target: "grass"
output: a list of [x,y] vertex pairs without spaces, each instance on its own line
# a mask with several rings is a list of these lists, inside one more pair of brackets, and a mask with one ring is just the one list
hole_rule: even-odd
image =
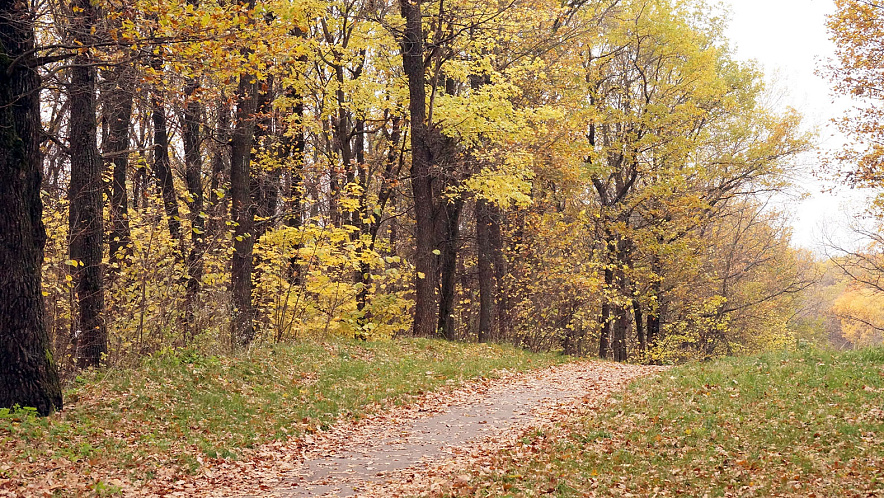
[[[51,494],[116,494],[121,488],[113,483],[145,481],[170,470],[183,474],[195,472],[209,458],[237,458],[260,444],[323,429],[340,417],[358,417],[387,403],[404,403],[412,396],[478,376],[493,376],[496,369],[525,370],[564,361],[561,356],[531,354],[506,346],[452,343],[432,340],[404,339],[393,342],[357,342],[351,341],[307,342],[293,346],[263,347],[237,357],[207,357],[188,350],[152,356],[139,369],[86,372],[67,391],[64,411],[48,418],[37,418],[27,411],[0,413],[0,493],[46,483]],[[52,488],[51,483],[67,483]]]
[[497,456],[493,471],[451,491],[457,496],[668,496],[884,496],[884,348],[842,353],[807,350],[791,353],[777,353],[679,367],[654,378],[639,380],[595,414],[587,413],[566,425],[547,432],[532,434],[522,446]]

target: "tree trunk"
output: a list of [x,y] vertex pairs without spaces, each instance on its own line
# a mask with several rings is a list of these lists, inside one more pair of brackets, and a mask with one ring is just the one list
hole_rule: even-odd
[[[98,366],[107,352],[107,336],[104,318],[104,288],[102,262],[103,227],[101,162],[97,147],[97,132],[95,90],[96,80],[92,57],[87,51],[79,54],[72,61],[69,88],[69,98],[71,102],[70,121],[70,151],[71,175],[69,191],[70,259],[78,263],[72,268],[74,285],[78,301],[79,316],[78,325],[74,332],[78,367]],[[79,10],[72,23],[75,41],[87,46],[91,43],[91,30],[97,19],[96,9],[90,0],[74,0],[71,5]]]
[[[177,196],[175,191],[169,153],[169,142],[164,104],[164,99],[158,83],[153,91],[151,102],[152,118],[154,133],[153,137],[154,159],[153,169],[161,190],[165,212],[167,217],[169,231],[172,238],[181,248],[180,221],[177,202]],[[153,58],[152,65],[155,71],[162,75],[162,58],[158,56]],[[179,250],[178,256],[182,256]]]
[[[609,298],[604,297],[601,309],[600,324],[599,355],[600,359],[607,359],[610,353],[611,323],[611,306]],[[606,268],[604,271],[604,280],[606,289],[610,289],[613,285],[614,281],[614,275],[613,270]]]
[[[285,220],[286,225],[295,229],[301,228],[303,221],[303,203],[304,195],[303,174],[305,161],[306,139],[303,125],[304,115],[304,108],[303,97],[290,87],[287,91],[287,96],[295,102],[293,112],[297,119],[297,123],[286,122],[286,131],[282,136],[281,159],[284,164],[288,164],[289,184],[289,198]],[[294,255],[289,261],[288,280],[291,285],[298,285],[302,284],[300,260]],[[299,241],[295,247],[295,252],[301,249],[302,245]]]
[[113,80],[107,101],[108,139],[105,145],[105,152],[112,164],[112,190],[110,202],[109,237],[109,256],[112,263],[109,271],[115,271],[116,266],[125,264],[126,255],[131,254],[130,241],[130,229],[128,215],[127,175],[128,169],[129,130],[132,116],[135,79],[134,67],[130,64],[120,63],[114,69],[112,75]]
[[199,84],[197,80],[191,79],[186,82],[185,93],[187,100],[184,111],[182,130],[186,171],[185,177],[189,195],[188,200],[191,225],[191,249],[187,258],[187,268],[188,276],[185,301],[186,319],[191,341],[196,333],[195,322],[195,314],[198,297],[204,272],[203,256],[206,250],[205,231],[204,195],[202,181],[202,160],[200,152],[200,122],[202,115],[202,108],[196,94]]
[[237,95],[237,105],[236,122],[231,142],[231,217],[234,224],[234,251],[232,259],[231,287],[234,307],[231,334],[233,347],[249,345],[255,336],[254,322],[255,312],[251,299],[254,237],[254,219],[256,207],[250,194],[250,162],[255,130],[255,117],[258,101],[258,87],[255,77],[249,74],[241,74]]
[[[655,299],[651,306],[649,307],[646,318],[646,329],[645,333],[646,341],[646,350],[654,352],[660,335],[662,307],[663,307],[662,282],[656,278],[651,285],[651,294]],[[659,257],[653,256],[651,262],[651,270],[656,275],[662,275],[662,269]],[[659,364],[659,359],[650,357],[650,363]]]
[[503,213],[499,205],[489,204],[489,222],[490,248],[492,257],[496,287],[497,325],[497,338],[503,339],[509,336],[509,302],[506,287],[507,264],[504,252],[504,244],[501,226]]
[[632,303],[633,307],[634,319],[636,334],[639,344],[639,348],[644,353],[647,349],[647,339],[644,327],[643,311],[640,303],[637,299],[633,299]]
[[404,71],[408,82],[412,156],[411,167],[411,179],[415,213],[415,301],[413,331],[415,336],[429,337],[434,335],[438,308],[437,299],[435,243],[433,179],[430,169],[432,160],[426,111],[425,71],[421,0],[401,0],[400,5],[405,24],[401,45]]
[[223,99],[217,103],[217,120],[215,134],[215,146],[212,160],[209,198],[211,215],[208,225],[208,238],[214,237],[221,229],[223,225],[222,220],[226,211],[223,205],[228,196],[222,196],[222,190],[227,184],[229,173],[228,157],[230,134],[230,110]]
[[446,203],[445,208],[446,217],[444,221],[444,237],[442,241],[440,272],[441,276],[441,287],[438,324],[438,329],[447,340],[453,341],[457,339],[457,333],[454,316],[455,309],[457,256],[458,251],[460,216],[464,202],[460,196]]
[[140,165],[136,171],[133,183],[133,208],[144,210],[147,206],[148,186],[148,176],[146,166],[144,155],[142,151]]
[[[257,242],[273,225],[279,201],[279,185],[281,178],[281,168],[276,164],[269,170],[262,169],[252,173],[250,181],[251,194],[256,206],[256,218],[254,224],[254,237]],[[274,127],[272,103],[274,99],[273,78],[268,76],[268,80],[261,82],[258,93],[258,101],[256,105],[255,130],[253,142],[255,148],[266,152],[268,147],[274,147],[277,137],[273,135]]]
[[[303,220],[304,180],[303,176],[305,167],[306,137],[304,129],[304,117],[305,112],[304,97],[293,87],[288,87],[285,94],[294,104],[293,115],[297,117],[297,122],[293,123],[289,120],[285,120],[284,126],[286,131],[282,134],[282,143],[281,152],[283,161],[288,161],[290,178],[289,204],[287,209],[288,215],[285,219],[288,226],[295,228],[301,227]],[[295,37],[306,39],[306,33],[298,27],[294,27],[290,34]],[[308,59],[305,55],[298,58],[298,62],[306,65]]]
[[629,311],[627,306],[614,306],[615,315],[613,323],[612,336],[612,348],[614,356],[614,361],[623,362],[627,361],[627,338],[630,322]]
[[0,306],[0,408],[10,408],[16,405],[35,408],[41,416],[62,408],[62,393],[44,321],[44,308],[41,286],[43,252],[46,236],[42,220],[40,131],[39,78],[28,56],[12,68],[11,63],[34,48],[33,18],[27,2],[4,2],[0,8],[0,144],[0,229]]
[[[630,304],[623,303],[621,304],[616,304],[611,308],[614,315],[612,334],[612,349],[615,361],[624,362],[628,360],[628,334],[630,329],[631,315]],[[613,255],[616,269],[614,273],[615,283],[615,287],[619,300],[625,300],[630,295],[627,277],[622,269],[630,263],[622,240],[618,240],[615,245],[617,249]]]
[[475,211],[475,216],[477,247],[477,257],[479,292],[479,314],[478,341],[483,343],[488,341],[492,333],[494,300],[494,277],[492,269],[492,262],[491,223],[488,202],[481,198],[476,200]]

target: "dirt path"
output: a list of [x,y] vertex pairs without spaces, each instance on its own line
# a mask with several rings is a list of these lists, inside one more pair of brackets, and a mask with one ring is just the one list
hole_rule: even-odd
[[659,372],[661,368],[594,362],[581,362],[563,365],[523,375],[510,375],[476,386],[471,386],[448,393],[444,398],[434,399],[431,395],[423,403],[371,418],[359,423],[340,426],[308,442],[292,469],[263,483],[261,492],[250,496],[277,496],[291,498],[322,496],[354,496],[383,497],[430,493],[456,478],[458,468],[467,468],[483,455],[516,445],[521,434],[566,418],[577,406],[596,405],[637,377]]

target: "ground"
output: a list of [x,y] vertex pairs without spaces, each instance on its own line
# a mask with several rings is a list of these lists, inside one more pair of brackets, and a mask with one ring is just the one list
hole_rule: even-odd
[[191,482],[180,480],[168,495],[192,496],[203,490],[206,496],[278,496],[282,497],[341,496],[385,497],[443,493],[468,479],[461,470],[481,468],[484,460],[504,449],[516,449],[525,436],[566,419],[576,410],[603,403],[612,392],[623,389],[633,379],[661,371],[662,367],[655,367],[584,361],[560,365],[524,374],[505,374],[493,380],[481,379],[454,390],[426,394],[413,403],[354,422],[334,426],[329,431],[288,443],[274,443],[261,448],[257,458],[247,462],[225,462],[217,468],[208,468]]

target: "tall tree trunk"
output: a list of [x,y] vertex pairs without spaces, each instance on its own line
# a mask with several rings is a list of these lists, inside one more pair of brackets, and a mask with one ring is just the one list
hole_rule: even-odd
[[0,144],[0,245],[0,318],[0,408],[10,408],[16,405],[35,408],[41,416],[62,408],[63,403],[59,380],[44,322],[44,308],[41,286],[43,252],[46,236],[42,220],[40,131],[39,78],[27,55],[34,47],[33,16],[26,2],[5,2],[0,5]]
[[205,231],[204,195],[202,181],[202,161],[200,151],[200,123],[202,115],[202,108],[196,94],[199,84],[197,80],[191,79],[186,82],[185,93],[187,101],[184,111],[182,132],[186,170],[185,177],[189,195],[188,199],[191,225],[191,249],[187,258],[187,266],[188,276],[185,303],[187,325],[191,340],[195,334],[195,314],[198,297],[204,272],[203,256],[206,250]]
[[637,299],[633,299],[632,303],[634,316],[634,321],[637,339],[638,339],[640,349],[643,353],[647,351],[647,338],[644,326],[644,320],[643,315],[644,315],[641,304]]
[[612,334],[612,348],[614,356],[614,361],[623,362],[627,361],[627,338],[630,322],[630,314],[628,306],[617,305],[613,307],[615,315],[613,323]]
[[[662,307],[663,305],[662,284],[659,279],[655,279],[652,283],[651,290],[652,294],[655,298],[655,302],[653,306],[649,308],[646,319],[646,348],[653,353],[660,335]],[[651,262],[651,269],[655,275],[662,275],[662,270],[659,258],[655,256]],[[658,359],[651,357],[650,363],[659,363]]]
[[222,220],[226,211],[223,207],[224,201],[228,199],[227,195],[221,196],[222,190],[227,184],[229,173],[228,156],[230,148],[230,109],[222,98],[216,106],[218,112],[215,134],[215,144],[212,160],[212,167],[209,198],[211,212],[208,227],[208,236],[212,237],[216,235],[223,225]]
[[492,266],[492,260],[491,223],[488,202],[481,198],[476,200],[475,211],[476,236],[477,244],[477,257],[479,292],[479,315],[478,342],[487,342],[492,334],[494,299],[494,278]]
[[506,286],[507,264],[504,252],[504,244],[501,226],[503,217],[503,211],[499,206],[489,203],[489,225],[490,247],[496,285],[497,329],[497,335],[500,340],[509,336],[509,301]]
[[[231,217],[234,224],[234,251],[232,259],[231,285],[234,310],[231,326],[231,337],[234,347],[248,345],[254,338],[256,332],[254,326],[255,311],[252,301],[252,283],[255,204],[250,193],[251,162],[251,150],[254,142],[255,128],[255,118],[258,102],[258,83],[253,75],[244,72],[240,77],[237,95],[236,121],[231,142]],[[252,0],[249,7],[254,7],[254,0]]]
[[134,94],[135,76],[134,68],[131,64],[121,63],[114,68],[112,75],[112,86],[105,104],[108,108],[107,114],[108,126],[108,139],[105,145],[105,155],[109,157],[112,164],[112,189],[110,201],[109,238],[109,256],[112,263],[109,271],[113,271],[119,265],[124,264],[126,255],[131,254],[130,243],[130,230],[128,210],[127,178],[128,168],[129,131],[132,115]]
[[140,164],[135,173],[133,181],[133,208],[144,210],[147,206],[148,186],[148,177],[145,159],[143,152],[140,155]]
[[[613,305],[612,309],[614,316],[612,332],[612,348],[615,361],[624,362],[628,360],[628,334],[630,329],[631,315],[631,304],[624,302]],[[618,240],[616,244],[617,250],[614,255],[615,267],[615,286],[619,301],[626,300],[631,293],[628,280],[623,269],[631,263],[624,241]]]
[[460,216],[464,202],[461,196],[448,201],[445,206],[444,235],[442,242],[440,271],[441,279],[441,286],[438,325],[438,329],[446,339],[452,341],[457,339],[457,333],[454,316],[455,309],[457,256],[458,250],[460,226]]
[[[602,303],[600,321],[599,356],[602,359],[607,359],[610,353],[611,325],[611,307],[610,298],[604,297]],[[612,288],[614,281],[614,274],[613,270],[609,268],[604,268],[604,278],[605,288],[609,290]]]
[[[289,197],[285,222],[287,226],[296,229],[301,228],[303,221],[303,203],[304,195],[303,174],[305,161],[306,137],[303,126],[304,116],[304,108],[303,97],[296,92],[293,88],[289,88],[286,95],[295,102],[293,113],[297,118],[297,122],[293,123],[287,120],[285,124],[286,132],[282,134],[282,145],[280,149],[280,158],[284,164],[288,164],[289,186]],[[288,278],[290,285],[298,285],[302,284],[300,260],[296,255],[289,260]],[[294,250],[299,251],[302,245],[299,241]],[[300,34],[300,30],[295,32],[296,36]]]
[[[268,171],[263,168],[252,173],[250,181],[251,194],[256,205],[256,217],[254,227],[254,237],[257,242],[273,225],[279,201],[279,185],[281,178],[281,168],[276,165]],[[255,122],[254,147],[264,151],[277,145],[276,141],[279,137],[275,135],[272,104],[274,99],[273,78],[269,76],[268,81],[260,82]]]
[[[285,94],[294,104],[293,115],[297,117],[297,122],[293,123],[289,120],[284,120],[285,131],[282,135],[282,144],[281,151],[283,160],[288,162],[290,178],[289,204],[287,209],[288,215],[285,219],[288,226],[298,229],[302,224],[304,192],[303,178],[306,155],[306,134],[304,128],[305,107],[304,98],[294,87],[288,87]],[[306,33],[298,27],[294,27],[291,32],[291,36],[306,39]],[[297,59],[299,63],[306,65],[308,60],[305,54]]]
[[[75,290],[77,295],[79,315],[78,325],[74,333],[77,350],[77,363],[80,368],[99,365],[107,351],[107,336],[104,318],[104,285],[102,263],[103,227],[101,162],[97,146],[97,128],[95,90],[96,80],[92,57],[88,52],[79,53],[72,61],[69,88],[69,98],[71,102],[70,127],[71,178],[69,189],[70,258],[78,263],[72,270]],[[97,21],[96,6],[89,0],[74,0],[71,4],[76,13],[72,24],[76,41],[87,47],[91,44],[91,31]]]
[[401,45],[404,69],[409,87],[409,109],[411,129],[411,178],[415,215],[415,299],[413,332],[415,336],[429,337],[434,335],[438,308],[436,277],[435,236],[433,182],[434,178],[430,170],[432,159],[426,110],[425,68],[421,0],[401,0],[400,5],[405,24]]
[[[160,84],[157,84],[153,91],[151,102],[152,118],[154,133],[153,137],[154,159],[153,169],[160,187],[169,230],[172,239],[181,246],[180,219],[169,154],[169,142],[164,103],[164,97],[161,92]],[[153,69],[161,75],[163,63],[161,56],[153,57],[152,63]],[[179,257],[183,255],[178,251]]]
[[[352,224],[360,229],[355,236],[365,241],[362,245],[362,250],[367,252],[373,250],[375,240],[372,234],[373,221],[367,221],[376,216],[379,222],[382,208],[376,213],[370,213],[368,209],[368,201],[369,181],[365,155],[365,121],[357,118],[354,128],[354,152],[356,161],[355,165],[358,183],[362,188],[359,198],[359,209],[353,213]],[[357,295],[357,309],[363,313],[359,320],[360,329],[371,320],[371,316],[365,310],[368,303],[369,291],[372,279],[371,266],[367,261],[361,261],[360,267],[355,276],[355,282],[362,285]],[[360,339],[368,339],[361,331],[356,337]]]

